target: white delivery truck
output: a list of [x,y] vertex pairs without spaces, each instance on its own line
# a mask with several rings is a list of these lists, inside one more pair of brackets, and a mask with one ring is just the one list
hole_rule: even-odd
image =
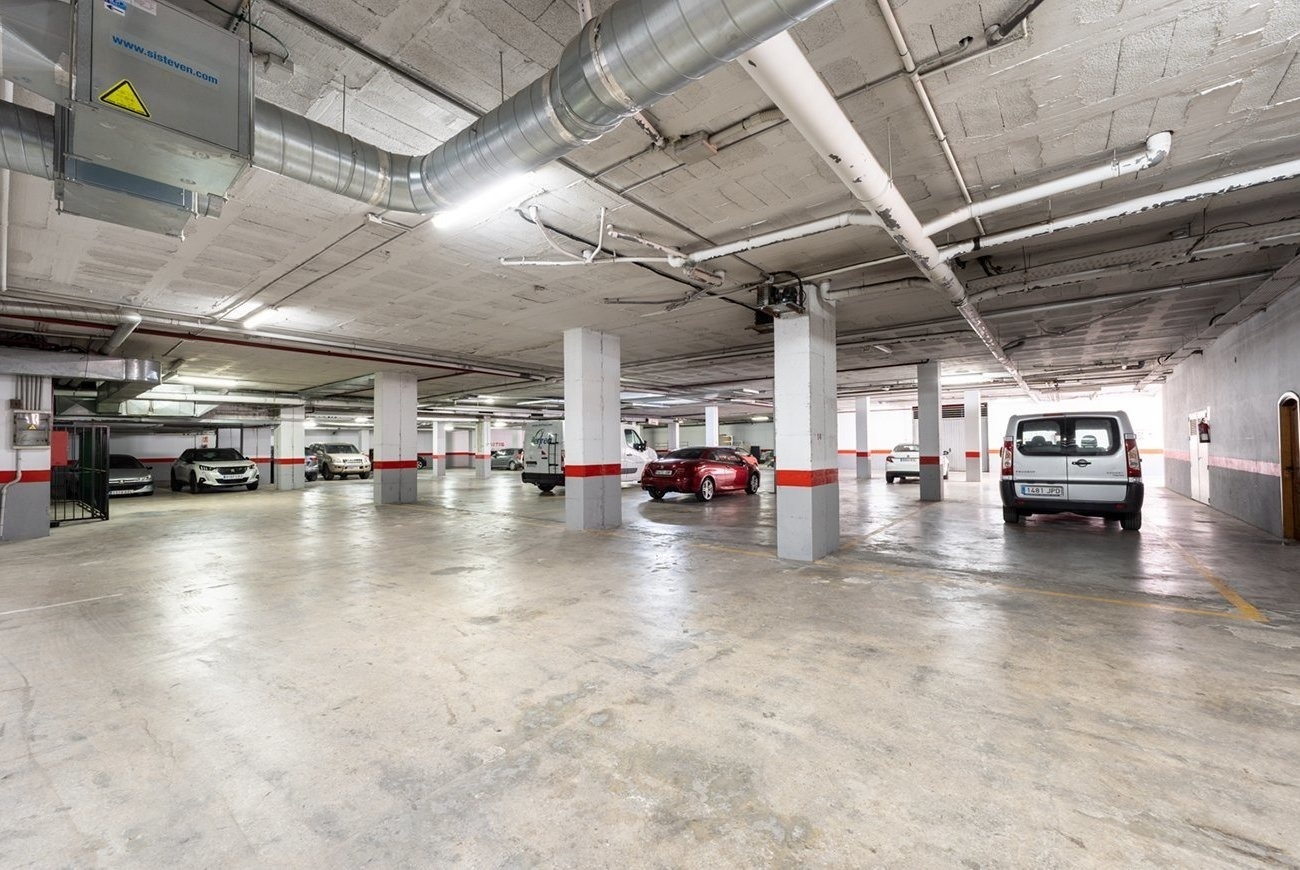
[[[524,448],[524,467],[521,481],[535,485],[544,493],[552,491],[555,487],[564,485],[564,422],[560,420],[542,422],[532,430]],[[637,430],[624,423],[622,452],[620,466],[622,483],[638,483],[645,465],[658,458],[656,451],[648,446]]]

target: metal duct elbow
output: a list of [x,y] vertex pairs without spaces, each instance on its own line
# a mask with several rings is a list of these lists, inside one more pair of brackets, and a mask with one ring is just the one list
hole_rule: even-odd
[[744,0],[722,3],[711,0],[619,0],[604,14],[588,22],[564,50],[558,64],[501,105],[486,113],[432,152],[414,157],[393,154],[261,101],[256,106],[255,165],[385,209],[425,213],[445,209],[503,177],[536,169],[607,133],[625,119],[830,4],[831,0]]
[[55,178],[54,161],[55,153],[53,116],[8,102],[0,102],[0,169],[7,169],[51,180]]

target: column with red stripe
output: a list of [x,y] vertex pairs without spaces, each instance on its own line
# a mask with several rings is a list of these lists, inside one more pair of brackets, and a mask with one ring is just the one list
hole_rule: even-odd
[[774,375],[777,512],[777,552],[780,557],[811,562],[837,550],[839,542],[839,500],[836,389],[836,330],[834,304],[823,301],[819,293],[830,285],[825,281],[821,288],[806,287],[805,314],[785,313],[774,324]]
[[447,458],[448,423],[440,421],[433,424],[432,466],[435,477],[442,477],[446,476]]
[[857,397],[855,401],[855,460],[856,476],[858,480],[869,480],[872,476],[868,433],[869,435],[870,401],[869,397]]
[[474,456],[475,476],[479,479],[487,479],[491,472],[491,423],[489,419],[483,419],[477,424],[475,432],[475,452]]
[[943,499],[943,483],[941,461],[940,430],[941,424],[940,363],[935,360],[917,365],[919,466],[920,500],[925,501],[938,501]]
[[621,524],[620,466],[622,438],[620,416],[621,345],[618,337],[582,328],[573,328],[564,332],[565,426],[563,441],[566,526],[575,530],[615,528]]
[[984,420],[981,416],[981,395],[979,390],[967,390],[964,394],[964,420],[963,433],[966,482],[980,482],[982,469],[985,452]]
[[305,409],[302,405],[279,408],[279,424],[274,431],[275,479],[276,488],[282,491],[303,489],[305,485],[304,471],[305,459]]
[[416,502],[417,474],[417,383],[415,374],[408,372],[378,372],[374,377],[373,453],[374,495],[376,504],[411,503]]

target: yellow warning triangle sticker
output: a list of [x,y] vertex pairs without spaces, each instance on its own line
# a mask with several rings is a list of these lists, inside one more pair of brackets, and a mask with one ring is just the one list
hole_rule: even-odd
[[152,117],[131,83],[124,78],[99,96],[100,101],[146,118]]

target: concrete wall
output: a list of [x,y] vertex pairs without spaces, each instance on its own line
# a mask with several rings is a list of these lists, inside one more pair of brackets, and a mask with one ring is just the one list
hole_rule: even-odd
[[1177,367],[1164,387],[1165,486],[1184,495],[1192,495],[1188,415],[1208,408],[1212,440],[1208,445],[1209,483],[1207,504],[1279,537],[1282,533],[1280,448],[1278,426],[1278,401],[1287,391],[1300,393],[1300,287],[1296,287],[1254,317],[1226,332],[1202,355],[1194,356]]
[[[4,525],[0,532],[0,541],[13,541],[48,536],[50,517],[50,450],[46,448],[13,449],[13,416],[10,401],[18,396],[18,376],[0,374],[0,487],[10,483],[4,495]],[[44,379],[45,398],[42,407],[30,410],[47,410],[51,407],[48,379]]]

